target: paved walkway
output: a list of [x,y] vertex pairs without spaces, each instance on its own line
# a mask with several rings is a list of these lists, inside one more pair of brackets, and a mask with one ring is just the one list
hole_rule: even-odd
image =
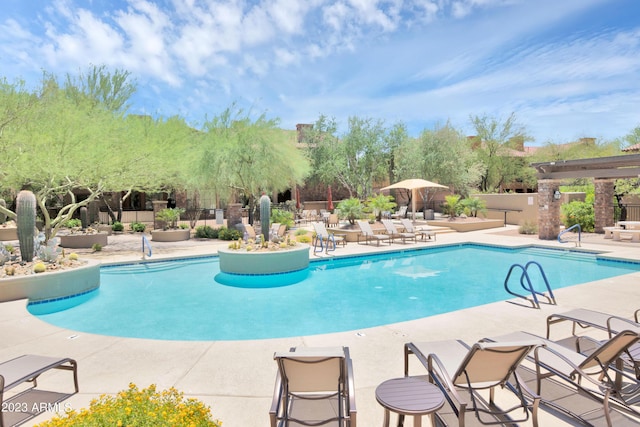
[[[596,309],[628,317],[640,306],[640,272],[557,290],[556,294],[559,306],[545,306],[538,310],[504,302],[495,303],[426,318],[379,327],[331,334],[250,341],[165,341],[111,337],[81,333],[52,326],[30,315],[25,309],[25,300],[0,304],[0,326],[3,332],[0,344],[0,361],[28,353],[73,357],[78,361],[81,392],[65,402],[75,409],[88,406],[90,400],[104,393],[114,394],[126,388],[131,381],[142,388],[154,383],[161,389],[176,387],[188,396],[197,398],[211,406],[214,416],[223,421],[226,427],[259,427],[268,425],[268,413],[276,370],[272,353],[294,346],[349,346],[354,363],[358,416],[358,425],[366,427],[381,425],[384,410],[376,402],[374,393],[376,386],[385,380],[403,375],[403,346],[405,342],[450,339],[462,339],[471,343],[483,337],[519,330],[524,330],[544,335],[546,315],[578,307]],[[540,241],[535,237],[518,235],[512,225],[504,228],[465,233],[451,233],[439,235],[436,242],[418,243],[429,246],[463,242],[481,242],[508,245],[536,244],[567,247],[554,241]],[[101,253],[81,254],[107,263],[141,259],[141,237],[133,235],[111,236],[108,244]],[[173,244],[153,244],[153,259],[214,253],[218,245],[205,241],[192,240]],[[584,240],[583,249],[606,252],[613,256],[640,260],[640,244],[606,241],[599,235]],[[68,372],[53,373],[48,380],[54,386],[69,386]],[[352,244],[336,252],[342,254],[371,252],[377,248]],[[573,425],[559,421],[542,411],[540,426]],[[36,421],[47,419],[52,415],[47,413],[40,416]],[[496,277],[497,282],[502,283],[503,277]]]

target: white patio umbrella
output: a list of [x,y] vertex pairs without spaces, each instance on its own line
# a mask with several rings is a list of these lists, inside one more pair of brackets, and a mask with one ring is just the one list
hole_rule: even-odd
[[390,185],[386,187],[381,188],[381,190],[400,189],[406,189],[412,191],[412,209],[413,219],[415,222],[416,202],[417,190],[424,188],[449,189],[446,186],[422,179],[415,178],[401,181]]

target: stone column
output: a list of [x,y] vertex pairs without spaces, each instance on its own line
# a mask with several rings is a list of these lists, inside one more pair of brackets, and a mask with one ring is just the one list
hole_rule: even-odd
[[555,200],[553,196],[560,184],[561,180],[542,179],[538,181],[538,231],[539,239],[544,240],[553,240],[557,238],[560,228],[560,210],[561,200]]
[[152,202],[154,219],[153,229],[162,229],[164,226],[164,221],[160,221],[156,219],[156,217],[157,213],[163,209],[167,208],[167,201],[159,200],[158,201],[154,201]]
[[614,191],[615,179],[597,179],[594,180],[595,194],[594,208],[595,218],[595,233],[604,233],[603,227],[614,226],[614,208],[613,204],[614,196]]
[[227,228],[231,229],[238,228],[235,226],[242,223],[242,205],[238,203],[227,204]]

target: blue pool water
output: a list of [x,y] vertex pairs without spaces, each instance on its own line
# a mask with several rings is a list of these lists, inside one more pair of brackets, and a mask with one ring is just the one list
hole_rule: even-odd
[[[79,297],[81,303],[70,308],[76,300],[29,305],[29,310],[46,322],[68,329],[106,335],[173,340],[239,340],[297,336],[353,330],[415,319],[512,298],[504,289],[504,280],[511,265],[536,261],[542,266],[553,289],[621,275],[640,270],[639,263],[598,259],[595,255],[535,248],[510,249],[471,244],[366,256],[316,261],[291,281],[285,276],[272,276],[256,279],[247,287],[232,283],[221,284],[214,279],[220,271],[217,257],[106,267],[101,268],[101,289]],[[535,271],[530,271],[535,286],[542,291],[544,285]]]

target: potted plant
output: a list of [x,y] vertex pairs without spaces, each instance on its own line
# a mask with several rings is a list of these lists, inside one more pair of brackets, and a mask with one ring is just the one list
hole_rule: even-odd
[[151,232],[153,241],[170,242],[188,240],[190,237],[190,228],[185,229],[178,226],[178,222],[180,219],[180,215],[186,211],[181,208],[165,208],[156,213],[156,220],[162,223],[162,229],[156,229]]

